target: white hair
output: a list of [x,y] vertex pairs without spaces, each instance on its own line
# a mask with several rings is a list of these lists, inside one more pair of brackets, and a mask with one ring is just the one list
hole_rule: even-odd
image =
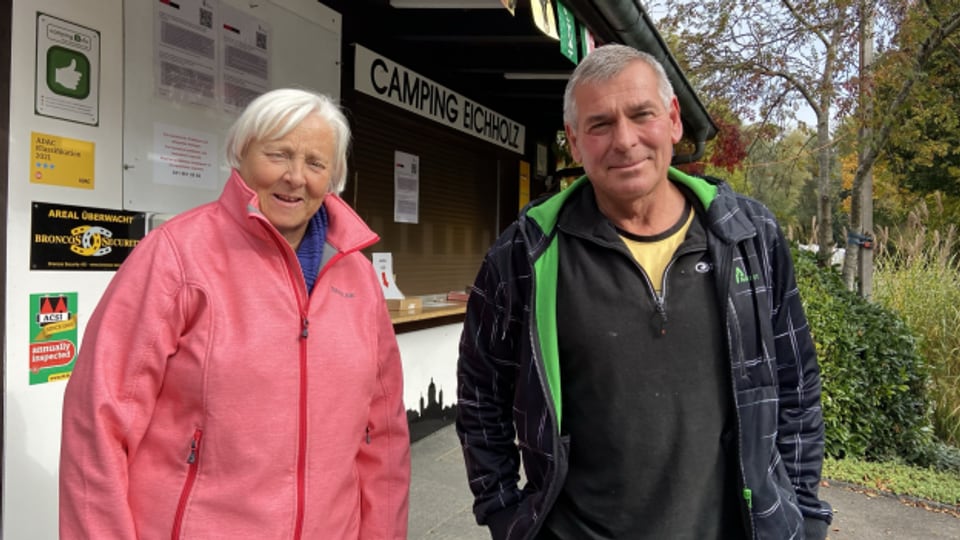
[[335,153],[331,175],[330,192],[339,194],[345,186],[347,174],[347,154],[351,135],[348,121],[338,106],[326,95],[298,89],[277,89],[263,94],[252,101],[245,109],[229,129],[226,142],[226,157],[228,165],[233,168],[239,168],[243,155],[251,142],[263,140],[269,137],[271,140],[281,138],[295,128],[305,119],[311,115],[316,114],[333,130],[335,139]]
[[641,61],[650,66],[657,78],[657,88],[664,107],[669,108],[671,100],[674,96],[674,91],[669,79],[661,63],[652,55],[625,45],[617,44],[608,44],[597,48],[585,57],[576,68],[568,81],[564,94],[563,111],[563,118],[565,123],[575,128],[577,119],[577,111],[574,96],[574,90],[582,84],[608,81],[617,76],[634,62]]

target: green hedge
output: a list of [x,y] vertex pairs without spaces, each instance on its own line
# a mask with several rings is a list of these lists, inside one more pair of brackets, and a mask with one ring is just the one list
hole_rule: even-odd
[[931,402],[928,396],[929,370],[916,348],[916,340],[897,313],[868,302],[845,288],[837,270],[818,268],[811,253],[794,250],[797,280],[818,353],[823,389],[822,399],[826,434],[826,454],[833,458],[856,457],[871,460],[899,460],[918,465],[931,465],[933,443],[931,420]]

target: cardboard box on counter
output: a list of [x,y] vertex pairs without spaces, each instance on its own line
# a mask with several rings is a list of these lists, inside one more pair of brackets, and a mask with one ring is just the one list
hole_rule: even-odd
[[450,291],[445,298],[449,301],[461,302],[465,302],[469,300],[470,291],[469,290],[465,291]]
[[400,299],[387,299],[386,301],[388,308],[392,312],[415,313],[422,311],[422,298],[418,296],[413,296]]

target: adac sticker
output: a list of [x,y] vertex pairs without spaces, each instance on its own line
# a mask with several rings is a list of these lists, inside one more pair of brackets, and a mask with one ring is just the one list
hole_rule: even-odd
[[77,292],[43,293],[30,295],[30,320],[29,375],[31,385],[68,379],[72,371],[78,348],[77,312]]

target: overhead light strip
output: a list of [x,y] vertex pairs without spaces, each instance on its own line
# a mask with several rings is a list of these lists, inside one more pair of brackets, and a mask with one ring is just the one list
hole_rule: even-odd
[[511,80],[566,80],[570,78],[571,73],[567,72],[564,73],[560,72],[503,72],[503,78]]
[[505,9],[500,0],[390,0],[390,5],[395,8],[400,9]]

